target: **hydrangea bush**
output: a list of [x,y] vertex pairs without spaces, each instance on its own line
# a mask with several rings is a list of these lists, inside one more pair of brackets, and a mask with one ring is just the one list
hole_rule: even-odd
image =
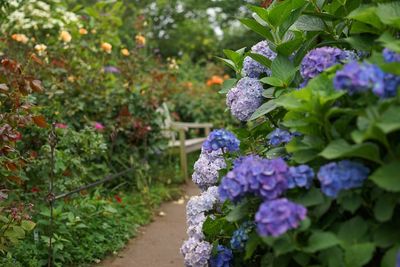
[[[195,202],[210,190],[215,193],[207,205],[188,203],[189,240],[182,247],[186,266],[236,266],[295,267],[299,266],[348,267],[374,266],[389,267],[399,266],[400,248],[399,182],[400,164],[400,98],[398,92],[400,84],[399,1],[325,1],[289,0],[273,2],[267,7],[250,6],[254,18],[240,19],[244,25],[260,35],[264,39],[248,50],[223,50],[227,58],[222,60],[237,73],[236,79],[226,81],[220,93],[227,93],[227,110],[241,122],[240,127],[231,129],[240,141],[239,149],[222,149],[218,157],[209,157],[205,153],[229,146],[229,142],[217,142],[214,146],[207,140],[192,179],[205,192]],[[195,232],[189,229],[194,222],[196,226]],[[208,139],[215,139],[216,134],[212,133]]]

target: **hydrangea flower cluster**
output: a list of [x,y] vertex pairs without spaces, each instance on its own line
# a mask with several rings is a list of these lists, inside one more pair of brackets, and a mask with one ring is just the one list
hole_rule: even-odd
[[321,189],[324,194],[330,197],[336,197],[341,190],[346,189],[350,189],[354,188],[361,187],[364,181],[368,177],[369,169],[363,165],[359,163],[347,160],[342,161],[329,163],[321,167],[317,175],[319,180],[321,184]]
[[232,115],[241,121],[247,121],[259,106],[261,106],[263,98],[262,96],[263,88],[262,84],[255,78],[250,78],[246,77],[241,79],[240,79],[236,86],[236,87],[231,88],[227,94],[226,104],[230,110]]
[[400,54],[393,51],[387,48],[386,47],[383,51],[383,56],[386,62],[390,63],[399,62],[400,62]]
[[307,165],[300,165],[295,167],[293,166],[289,168],[289,171],[287,176],[288,188],[293,189],[291,188],[300,187],[304,187],[308,189],[310,188],[315,175],[315,174],[312,168]]
[[233,133],[224,129],[218,129],[212,131],[204,142],[202,147],[204,150],[209,152],[218,150],[222,149],[225,151],[233,152],[239,150],[240,141],[239,141]]
[[257,228],[258,232],[261,236],[271,236],[276,237],[286,232],[291,229],[297,228],[302,220],[306,219],[307,209],[301,205],[296,204],[292,202],[285,198],[275,199],[276,200],[267,201],[261,204],[257,213],[256,212],[255,220],[257,224]]
[[385,90],[384,80],[385,74],[378,66],[372,64],[366,63],[360,63],[353,61],[344,66],[342,70],[337,71],[334,80],[334,86],[336,90],[346,90],[350,95],[371,90],[377,95],[381,95]]
[[230,239],[231,248],[237,250],[242,251],[244,248],[247,241],[249,237],[248,235],[253,227],[253,223],[251,222],[245,222],[236,230],[233,233],[231,240]]
[[217,248],[217,255],[211,258],[210,261],[210,266],[213,267],[229,267],[231,266],[230,263],[233,258],[233,255],[231,250],[221,245],[218,245]]
[[195,162],[194,167],[194,172],[192,175],[192,181],[203,191],[209,187],[216,184],[219,175],[218,171],[226,167],[226,164],[221,151],[220,150],[209,152],[203,149],[202,150],[199,159]]
[[214,186],[209,188],[200,195],[192,197],[187,204],[186,211],[188,228],[187,233],[189,235],[189,239],[185,242],[181,248],[181,252],[185,259],[185,266],[192,267],[196,266],[203,267],[208,266],[208,261],[211,256],[212,245],[205,241],[202,229],[203,224],[206,219],[205,213],[211,210],[219,203],[218,194],[218,188]]
[[190,238],[184,242],[181,248],[181,252],[184,256],[184,260],[185,266],[196,267],[207,267],[208,265],[208,261],[210,257],[212,250],[212,246],[209,242],[205,241],[202,241],[194,238]]
[[321,47],[312,50],[306,54],[301,63],[300,69],[300,73],[303,78],[305,83],[316,76],[321,73],[326,69],[334,65],[339,63],[343,63],[352,60],[356,60],[357,56],[354,52],[342,50],[338,48],[332,47]]
[[[245,76],[252,78],[259,78],[260,74],[265,74],[268,76],[272,75],[271,74],[271,70],[264,66],[260,63],[248,56],[244,59],[243,66],[243,72]],[[272,61],[276,58],[277,54],[273,51],[270,48],[267,41],[261,41],[255,45],[251,48],[251,52],[255,54],[259,54],[267,58]]]
[[293,136],[297,136],[295,134],[291,134],[289,131],[283,130],[279,128],[276,128],[275,130],[270,133],[267,137],[268,141],[269,140],[268,144],[274,147],[278,146],[281,144],[285,144],[291,141],[293,137]]
[[396,267],[400,267],[400,251],[397,255],[396,262]]
[[234,202],[239,201],[245,194],[250,193],[260,196],[265,199],[274,199],[280,196],[287,188],[287,183],[286,174],[288,170],[288,167],[284,160],[280,158],[270,160],[261,158],[257,156],[250,155],[243,158],[238,162],[236,162],[234,167],[222,180],[218,190],[221,201],[228,199]]

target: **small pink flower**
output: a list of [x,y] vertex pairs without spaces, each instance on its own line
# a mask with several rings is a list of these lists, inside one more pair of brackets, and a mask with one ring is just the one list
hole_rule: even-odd
[[97,131],[103,131],[105,127],[104,125],[98,122],[95,122],[94,126]]
[[68,125],[61,123],[56,123],[55,126],[57,128],[64,129],[68,128]]

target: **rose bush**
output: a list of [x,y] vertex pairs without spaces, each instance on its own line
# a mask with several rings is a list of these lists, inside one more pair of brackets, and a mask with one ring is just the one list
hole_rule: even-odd
[[[230,128],[240,141],[240,151],[222,150],[214,167],[212,157],[207,157],[212,172],[195,170],[193,178],[203,191],[201,198],[207,195],[207,189],[218,187],[218,194],[196,222],[202,229],[188,231],[189,239],[182,248],[186,266],[329,266],[370,266],[395,267],[399,252],[399,201],[400,141],[398,137],[400,129],[400,100],[398,92],[400,84],[399,1],[340,1],[287,0],[274,2],[268,8],[249,6],[254,18],[242,18],[241,23],[266,39],[249,49],[225,50],[227,58],[222,60],[237,73],[236,79],[226,81],[222,92],[227,93],[227,105],[234,117],[243,122],[240,127]],[[191,213],[187,215],[189,230],[193,220]],[[204,165],[203,153],[196,166]],[[210,146],[209,140],[204,144],[206,148]],[[215,138],[214,132],[208,139]]]

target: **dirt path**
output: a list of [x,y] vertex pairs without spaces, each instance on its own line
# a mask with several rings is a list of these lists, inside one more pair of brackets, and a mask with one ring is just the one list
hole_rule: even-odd
[[[164,216],[157,216],[151,224],[140,229],[138,236],[128,242],[127,246],[114,257],[106,259],[97,266],[102,267],[183,267],[183,260],[179,250],[183,242],[187,238],[186,231],[186,211],[185,211],[187,199],[183,199],[162,204],[159,210],[159,214]],[[187,196],[191,196],[196,195],[200,192],[194,184],[191,182],[184,187]]]

